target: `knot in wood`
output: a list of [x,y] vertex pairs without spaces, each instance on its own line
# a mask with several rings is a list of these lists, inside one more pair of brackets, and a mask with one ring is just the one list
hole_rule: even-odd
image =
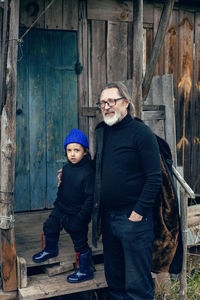
[[123,11],[120,16],[121,21],[122,20],[126,20],[128,16],[127,12],[125,11]]
[[4,155],[4,157],[8,158],[6,159],[11,159],[12,155],[13,148],[11,143],[7,143],[5,147],[2,151]]

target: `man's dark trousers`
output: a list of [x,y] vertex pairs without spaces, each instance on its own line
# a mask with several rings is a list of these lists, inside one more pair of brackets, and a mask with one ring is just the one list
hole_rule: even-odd
[[142,221],[134,222],[128,220],[128,213],[123,214],[117,213],[113,213],[103,210],[102,213],[102,232],[104,251],[104,263],[106,279],[111,293],[116,300],[126,300],[130,299],[139,300],[154,300],[153,291],[153,284],[151,274],[152,246],[153,238],[153,224],[152,217],[148,218],[144,217]]

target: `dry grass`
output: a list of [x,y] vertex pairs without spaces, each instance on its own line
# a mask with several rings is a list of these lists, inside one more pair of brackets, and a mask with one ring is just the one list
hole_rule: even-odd
[[[187,272],[187,299],[190,300],[199,300],[200,298],[200,255],[198,256],[188,255]],[[179,280],[173,279],[172,278],[172,282],[167,294],[161,293],[156,293],[155,295],[155,299],[158,300],[180,300],[179,292],[180,288]]]

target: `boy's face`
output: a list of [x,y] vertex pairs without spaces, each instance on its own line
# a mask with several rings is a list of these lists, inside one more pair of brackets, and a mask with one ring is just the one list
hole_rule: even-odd
[[66,152],[68,159],[71,163],[75,164],[81,161],[81,159],[86,155],[86,151],[85,153],[83,146],[77,143],[72,143],[68,144],[66,148]]

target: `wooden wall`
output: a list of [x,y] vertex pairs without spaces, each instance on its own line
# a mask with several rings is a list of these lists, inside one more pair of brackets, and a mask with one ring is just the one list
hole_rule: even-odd
[[[34,27],[35,28],[46,29],[69,30],[78,30],[78,0],[56,0],[49,9],[48,9],[46,13],[41,16]],[[42,12],[52,0],[20,0],[20,27],[29,27]]]
[[[83,107],[95,107],[98,99],[99,91],[106,82],[117,80],[124,80],[132,78],[132,57],[133,53],[132,40],[132,1],[99,0],[56,0],[49,11],[37,22],[36,28],[67,30],[78,30],[78,43],[79,61],[83,67],[83,72],[78,76],[79,106],[79,125],[89,136],[92,150],[94,143],[94,127],[100,115],[95,115],[94,110],[83,113]],[[157,65],[155,75],[159,75],[173,73],[174,79],[174,87],[177,136],[178,164],[183,165],[186,179],[195,192],[200,193],[200,163],[199,159],[200,155],[200,72],[200,8],[182,7],[177,4],[172,15],[166,37],[164,46]],[[149,1],[144,1],[144,28],[145,56],[144,65],[148,63],[154,38],[156,34],[162,9],[161,5],[157,1],[153,4]],[[46,7],[50,0],[21,0],[20,19],[20,26],[29,26],[40,12]],[[30,4],[34,2],[36,6]]]
[[[174,86],[176,121],[177,146],[178,162],[179,165],[183,165],[185,178],[189,183],[196,193],[200,193],[200,108],[200,37],[200,11],[193,12],[188,9],[178,9],[173,11],[171,18],[162,53],[159,60],[156,71],[157,75],[173,73],[174,82]],[[154,29],[156,25],[154,22]]]
[[[165,44],[162,50],[156,69],[155,75],[169,74],[173,72],[174,84],[174,96],[176,120],[176,137],[177,143],[178,165],[184,166],[184,173],[187,181],[196,193],[200,193],[200,100],[200,13],[200,5],[199,11],[188,7],[180,7],[176,6],[171,17],[169,26],[165,40]],[[109,7],[106,1],[96,1],[88,0],[88,29],[90,40],[89,47],[91,50],[91,93],[92,103],[94,106],[98,98],[100,88],[107,82],[115,80],[124,80],[132,78],[132,29],[131,16],[127,13],[119,11],[113,7]],[[156,34],[162,9],[159,5],[154,5],[144,4],[144,26],[145,58],[147,65],[151,51],[154,38]],[[103,6],[99,6],[100,14],[98,17],[98,10],[95,10],[95,1],[97,6],[103,3]],[[125,15],[128,16],[126,20],[122,19]],[[130,10],[130,6],[126,6],[126,10]]]

